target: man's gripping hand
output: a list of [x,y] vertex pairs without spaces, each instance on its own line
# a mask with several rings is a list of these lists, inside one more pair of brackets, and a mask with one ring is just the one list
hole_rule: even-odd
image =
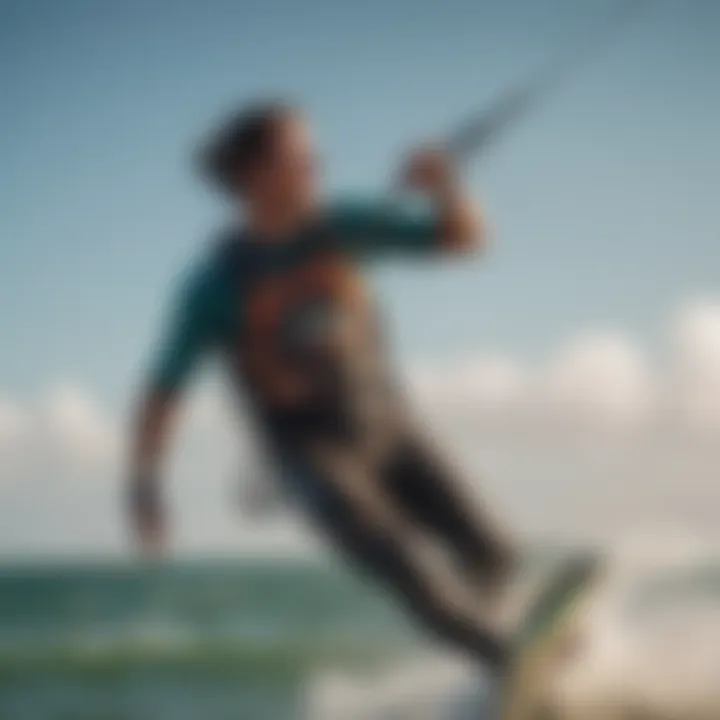
[[443,248],[452,253],[464,253],[481,249],[485,241],[484,224],[481,214],[463,187],[453,159],[448,153],[439,148],[422,148],[411,153],[401,168],[401,181],[405,188],[426,195],[434,206],[439,223],[439,235]]
[[436,198],[442,198],[458,190],[458,175],[452,157],[440,148],[424,147],[411,152],[401,170],[401,182],[406,188],[424,193]]

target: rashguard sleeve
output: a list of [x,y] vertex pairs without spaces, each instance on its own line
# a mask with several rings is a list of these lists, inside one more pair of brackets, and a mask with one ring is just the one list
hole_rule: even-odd
[[441,242],[438,218],[427,206],[408,203],[379,202],[350,202],[338,203],[330,209],[330,221],[340,240],[349,251],[370,259],[377,256],[391,255],[424,255],[440,249]]
[[208,288],[204,276],[198,275],[188,279],[182,284],[172,307],[151,367],[150,378],[150,388],[164,393],[172,394],[182,390],[200,360],[212,344],[213,332],[213,320],[208,295]]

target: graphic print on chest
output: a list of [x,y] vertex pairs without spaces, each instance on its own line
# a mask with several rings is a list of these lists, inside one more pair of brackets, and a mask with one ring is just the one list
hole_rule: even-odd
[[273,405],[289,405],[298,401],[308,388],[315,394],[319,389],[343,373],[343,369],[366,352],[372,336],[372,314],[364,286],[354,267],[340,253],[325,251],[311,255],[291,267],[270,272],[255,281],[245,302],[245,331],[240,350],[247,379],[255,391]]

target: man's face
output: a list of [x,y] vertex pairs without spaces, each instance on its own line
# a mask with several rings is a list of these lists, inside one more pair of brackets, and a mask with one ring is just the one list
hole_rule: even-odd
[[262,202],[265,206],[276,207],[284,213],[301,215],[313,209],[317,204],[319,193],[318,170],[314,145],[307,126],[300,116],[290,116],[280,121],[275,130],[273,139],[267,158],[253,174],[249,196],[251,201]]

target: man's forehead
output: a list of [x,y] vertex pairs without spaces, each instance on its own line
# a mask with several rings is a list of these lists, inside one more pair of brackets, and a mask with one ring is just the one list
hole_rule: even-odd
[[296,147],[304,147],[312,144],[312,136],[308,122],[303,116],[296,115],[285,118],[278,129],[278,134],[281,144]]

